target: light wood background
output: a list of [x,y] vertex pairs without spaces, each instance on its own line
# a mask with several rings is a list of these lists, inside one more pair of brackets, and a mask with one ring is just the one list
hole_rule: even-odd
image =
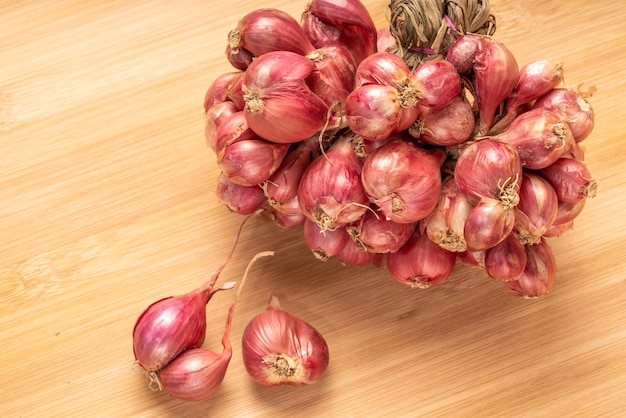
[[[275,249],[276,257],[263,259],[255,267],[235,313],[232,334],[234,354],[222,388],[206,403],[184,403],[148,389],[142,373],[133,367],[131,330],[140,311],[159,298],[192,290],[210,276],[227,253],[241,218],[217,204],[214,193],[218,170],[212,153],[204,144],[202,106],[205,89],[221,73],[231,70],[223,54],[226,35],[240,17],[257,7],[277,7],[299,17],[306,1],[238,1],[61,0],[57,1],[0,1],[0,415],[4,417],[99,416],[253,416],[260,417],[305,416],[617,416],[626,414],[625,199],[626,68],[624,10],[609,0],[492,0],[492,10],[498,18],[497,39],[506,43],[521,63],[547,57],[565,62],[567,84],[588,83],[599,89],[591,100],[596,112],[596,129],[586,141],[588,165],[599,183],[598,197],[589,201],[573,230],[553,242],[560,270],[553,293],[536,301],[522,300],[504,294],[502,286],[480,272],[460,267],[448,281],[426,291],[400,286],[382,268],[343,268],[337,261],[317,262],[308,252],[299,230],[284,230],[258,219],[249,223],[222,280],[237,280],[254,252]],[[311,387],[257,387],[243,370],[239,341],[244,325],[262,308],[270,291],[278,295],[284,308],[315,325],[329,342],[332,362],[324,379]],[[217,351],[232,293],[221,293],[209,305],[208,346]],[[385,0],[364,1],[379,27],[385,25]]]

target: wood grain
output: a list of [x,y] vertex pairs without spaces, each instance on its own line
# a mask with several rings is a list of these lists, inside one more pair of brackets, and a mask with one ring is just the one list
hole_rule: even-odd
[[[590,83],[599,89],[591,100],[597,115],[595,131],[585,142],[589,167],[599,183],[599,196],[588,202],[574,229],[553,242],[559,268],[554,292],[536,301],[521,300],[505,295],[501,286],[477,271],[459,267],[448,281],[427,290],[410,289],[397,283],[381,268],[345,268],[335,261],[317,262],[308,252],[299,230],[283,230],[257,219],[250,223],[222,280],[237,280],[254,252],[275,249],[276,257],[261,260],[255,267],[235,314],[233,329],[234,356],[222,387],[209,401],[189,404],[149,390],[141,372],[133,367],[131,331],[138,314],[155,299],[192,290],[213,273],[228,250],[241,219],[218,204],[214,194],[218,168],[203,139],[202,99],[206,88],[220,74],[231,70],[223,55],[226,35],[240,16],[257,7],[277,7],[298,17],[306,2],[279,1],[106,1],[59,0],[54,2],[20,1],[0,3],[0,310],[1,320],[0,415],[5,417],[74,416],[456,416],[617,416],[626,414],[626,332],[624,239],[626,235],[624,210],[626,59],[623,48],[625,12],[610,1],[492,0],[492,10],[499,20],[496,38],[506,43],[521,63],[548,57],[565,63],[567,84]],[[238,341],[246,322],[263,308],[268,292],[277,293],[284,308],[314,324],[328,340],[332,361],[325,379],[311,387],[260,388],[251,382],[242,365]],[[207,346],[217,351],[231,294],[222,292],[208,306]],[[364,1],[379,27],[385,25],[385,1]]]

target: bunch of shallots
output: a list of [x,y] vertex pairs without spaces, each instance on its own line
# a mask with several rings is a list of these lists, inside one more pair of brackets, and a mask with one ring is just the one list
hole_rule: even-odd
[[[595,116],[587,99],[592,92],[562,87],[562,64],[544,58],[519,66],[510,49],[491,37],[496,24],[485,2],[474,32],[468,22],[454,22],[454,16],[466,16],[447,3],[434,13],[438,35],[445,31],[447,42],[427,45],[401,44],[397,28],[377,30],[365,7],[357,0],[311,0],[299,21],[276,9],[257,9],[245,15],[228,35],[226,57],[235,69],[218,77],[210,86],[204,100],[207,145],[214,151],[221,172],[217,184],[218,198],[233,211],[245,215],[264,208],[281,227],[302,227],[307,245],[321,261],[334,256],[347,266],[383,265],[398,282],[425,288],[448,278],[458,262],[484,269],[488,276],[501,280],[510,294],[531,298],[543,295],[552,288],[557,268],[548,240],[569,230],[588,198],[595,195],[596,185],[585,163],[581,143],[592,131]],[[404,60],[406,50],[420,51],[419,65],[411,65]]]

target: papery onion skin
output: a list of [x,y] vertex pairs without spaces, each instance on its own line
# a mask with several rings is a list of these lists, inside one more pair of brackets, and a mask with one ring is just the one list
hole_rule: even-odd
[[368,209],[369,201],[361,183],[361,164],[352,145],[352,135],[347,135],[336,140],[326,153],[317,157],[306,169],[301,178],[297,193],[302,212],[308,218],[318,223],[323,230],[330,230],[347,225],[360,219]]
[[479,48],[479,45],[481,41],[479,36],[471,34],[466,34],[458,37],[454,43],[450,46],[446,54],[446,60],[452,64],[458,72],[462,74],[471,72],[475,63],[475,58]]
[[223,73],[214,80],[206,91],[204,101],[204,111],[207,112],[210,107],[218,103],[230,100],[229,91],[232,84],[243,77],[244,73],[243,71],[234,71],[232,72]]
[[264,386],[291,385],[306,385],[314,383],[322,377],[329,364],[329,351],[327,343],[321,334],[310,324],[283,310],[280,306],[276,297],[271,296],[265,311],[258,314],[247,324],[242,336],[242,354],[244,366],[254,381]]
[[345,103],[346,118],[348,125],[353,132],[367,140],[381,140],[400,130],[400,121],[402,118],[402,109],[398,92],[394,87],[373,84],[369,84],[358,88],[352,91],[348,96]]
[[457,160],[454,172],[454,177],[458,187],[464,193],[471,203],[475,204],[483,198],[498,198],[508,209],[516,206],[519,199],[518,192],[522,174],[522,164],[518,153],[511,145],[486,137],[486,138],[474,141],[463,147]]
[[379,207],[386,218],[399,223],[410,223],[418,221],[426,217],[435,207],[438,201],[442,183],[440,171],[442,164],[446,157],[444,152],[438,149],[428,150],[421,148],[407,141],[396,139],[375,150],[364,162],[361,174],[361,179],[364,188],[371,201]]
[[501,243],[485,251],[485,269],[488,275],[493,278],[504,281],[511,280],[515,280],[520,277],[526,266],[527,262],[527,254],[524,246],[515,233],[510,233]]
[[538,171],[552,186],[556,192],[559,201],[574,204],[582,199],[595,197],[597,190],[597,181],[593,179],[590,171],[584,162],[573,158],[560,158],[549,166]]
[[244,111],[250,128],[261,137],[269,141],[289,144],[310,138],[324,127],[328,122],[330,127],[334,128],[336,121],[328,121],[329,106],[308,87],[305,81],[315,69],[314,63],[305,57],[288,51],[276,51],[259,56],[247,69],[243,87],[245,104]]
[[400,283],[419,288],[426,288],[441,282],[450,276],[455,267],[456,257],[456,253],[445,250],[430,240],[418,227],[408,241],[396,253],[390,253],[386,255],[386,265],[388,270],[395,279]]
[[527,264],[523,272],[517,280],[503,282],[509,294],[529,299],[533,299],[544,295],[552,289],[557,272],[557,267],[555,258],[551,248],[544,238],[540,243],[525,246],[527,257]]
[[217,181],[216,193],[219,201],[225,205],[233,212],[243,215],[247,215],[253,213],[262,207],[267,200],[262,190],[258,185],[252,186],[244,186],[233,183],[221,172]]
[[353,89],[356,66],[354,58],[350,52],[345,48],[338,46],[329,46],[317,49],[306,55],[307,58],[313,61],[315,65],[315,69],[307,79],[307,84],[313,92],[319,96],[329,107],[344,103],[347,97]]
[[486,250],[499,244],[510,234],[514,227],[515,223],[515,212],[511,209],[505,209],[500,201],[493,199],[483,198],[480,202],[473,207],[470,211],[465,222],[464,231],[464,237],[468,250],[473,251],[477,251]]
[[387,52],[378,52],[369,56],[362,61],[356,69],[354,87],[357,88],[370,84],[386,86],[390,86],[396,88],[400,85],[404,85],[409,82],[410,70],[405,62],[395,54]]

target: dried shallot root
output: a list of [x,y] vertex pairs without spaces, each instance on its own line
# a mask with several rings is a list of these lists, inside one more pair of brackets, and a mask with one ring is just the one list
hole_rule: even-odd
[[468,265],[505,284],[509,294],[526,297],[538,297],[550,291],[556,275],[556,260],[547,242],[570,231],[588,199],[596,195],[597,183],[585,158],[584,146],[594,127],[594,112],[590,100],[596,88],[564,85],[565,64],[548,56],[523,63],[505,43],[495,38],[495,18],[490,12],[489,1],[394,0],[389,3],[388,26],[377,28],[360,0],[310,0],[300,16],[292,17],[276,9],[258,9],[241,18],[226,38],[226,57],[232,68],[213,80],[204,97],[206,144],[215,154],[220,173],[217,183],[218,198],[231,211],[245,215],[263,209],[279,227],[302,228],[304,239],[313,256],[321,261],[335,258],[345,266],[383,266],[395,280],[413,287],[430,287],[448,278],[457,264]]

